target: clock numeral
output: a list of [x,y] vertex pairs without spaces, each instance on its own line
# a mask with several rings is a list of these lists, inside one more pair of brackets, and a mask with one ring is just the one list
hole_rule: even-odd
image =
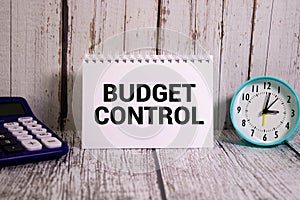
[[237,108],[237,113],[240,113],[241,109],[241,107],[239,105]]
[[244,118],[242,121],[242,125],[244,128],[246,124],[246,120]]
[[278,138],[278,131],[275,131],[275,138],[274,136],[275,139]]
[[254,133],[254,129],[251,129],[251,135],[253,138]]
[[278,86],[278,93],[280,93],[280,86]]
[[252,85],[252,92],[258,92],[258,90],[259,86],[257,85]]
[[287,98],[288,98],[287,103],[291,103],[291,96],[288,95]]
[[271,82],[264,82],[264,89],[269,89],[267,90],[271,89]]
[[242,96],[242,100],[244,100],[248,101],[250,99],[250,95],[248,93],[244,94],[243,92]]
[[286,127],[288,130],[290,126],[288,121],[285,127]]
[[295,110],[293,108],[291,111],[291,117],[294,117],[295,115]]
[[264,134],[263,139],[263,141],[267,141],[267,134]]

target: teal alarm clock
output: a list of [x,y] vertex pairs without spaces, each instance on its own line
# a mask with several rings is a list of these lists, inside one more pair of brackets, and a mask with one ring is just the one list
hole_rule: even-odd
[[285,82],[277,78],[268,76],[261,76],[249,80],[239,87],[232,99],[230,107],[230,117],[233,125],[238,134],[247,141],[256,145],[267,146],[277,145],[293,137],[298,132],[298,128],[300,116],[299,109],[300,105],[298,96],[292,87]]

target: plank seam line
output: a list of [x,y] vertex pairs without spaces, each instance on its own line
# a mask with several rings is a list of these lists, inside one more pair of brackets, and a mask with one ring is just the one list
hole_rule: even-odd
[[158,47],[159,43],[160,32],[161,22],[161,0],[157,0],[157,16],[156,31],[157,29],[156,34],[156,43],[155,54],[158,55],[160,51],[159,50],[159,45]]
[[125,43],[126,37],[126,28],[127,30],[126,26],[127,22],[126,23],[127,17],[127,0],[125,0],[124,11],[124,22],[123,27],[124,25],[123,29],[124,27],[123,42],[123,52],[125,55],[126,51],[125,53],[126,47],[126,41]]
[[154,160],[156,172],[157,177],[157,181],[161,196],[161,199],[163,200],[167,200],[164,184],[162,176],[161,166],[160,166],[158,157],[156,149],[152,149],[152,153]]
[[253,46],[253,42],[254,32],[255,24],[256,12],[257,0],[253,0],[253,9],[252,13],[251,28],[250,45],[249,53],[248,64],[248,75],[247,79],[248,81],[251,77],[251,64],[252,60]]
[[[163,200],[167,200],[166,195],[165,189],[163,181],[162,174],[160,167],[158,156],[156,150],[157,149],[152,149],[152,153],[154,160],[156,172],[157,177],[157,181],[161,196],[161,199]],[[155,53],[156,55],[160,54],[159,47],[159,39],[160,35],[161,19],[161,0],[157,0],[157,15],[156,32],[156,36]]]
[[[220,32],[220,44],[219,61],[219,75],[218,80],[219,78],[218,91],[218,113],[220,117],[220,100],[221,82],[222,64],[223,46],[224,28],[224,19],[225,5],[225,0],[222,0],[222,8],[221,23]],[[217,124],[222,130],[225,125],[226,123],[226,119],[223,124],[221,128],[221,124],[220,119],[219,116],[217,122],[219,123]]]
[[[197,33],[197,0],[195,0],[195,2],[194,9],[195,7],[194,12],[194,32]],[[193,52],[195,56],[196,54],[196,40],[197,39],[193,40]],[[193,6],[192,4],[191,6]]]
[[268,34],[267,48],[267,52],[265,66],[265,70],[264,75],[268,74],[267,73],[267,68],[269,56],[270,42],[270,36],[272,24],[273,16],[273,10],[274,0],[272,2],[271,8],[270,19],[270,24]]
[[[222,150],[231,161],[231,159],[229,155],[224,147],[221,142],[217,140],[216,142],[217,144]],[[224,134],[223,132],[222,134]]]
[[300,159],[300,152],[297,151],[290,143],[286,141],[285,144],[286,145],[288,145],[286,146],[292,150],[292,151],[296,153],[297,157],[299,157]]
[[9,52],[9,62],[10,72],[9,77],[10,75],[9,80],[10,81],[9,90],[10,96],[12,96],[12,0],[10,0],[10,36],[9,41],[10,39],[9,43],[10,47]]
[[60,119],[59,117],[60,123],[60,130],[63,131],[65,127],[65,121],[67,117],[68,111],[68,94],[67,75],[68,71],[67,66],[68,60],[67,62],[68,40],[68,2],[64,0],[62,2],[62,11],[61,15],[62,19],[62,25],[61,23],[62,29],[62,42],[61,46],[62,50],[61,73],[61,80],[60,103]]

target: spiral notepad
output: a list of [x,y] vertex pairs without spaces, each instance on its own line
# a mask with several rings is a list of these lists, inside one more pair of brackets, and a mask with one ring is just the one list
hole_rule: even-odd
[[188,148],[213,147],[213,72],[212,57],[204,58],[199,56],[149,55],[145,56],[139,55],[107,56],[90,54],[83,59],[82,120],[82,147],[87,149],[94,148]]

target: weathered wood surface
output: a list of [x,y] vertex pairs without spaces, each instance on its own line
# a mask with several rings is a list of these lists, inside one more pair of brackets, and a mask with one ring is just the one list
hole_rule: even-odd
[[[162,168],[162,174],[166,195],[168,199],[299,199],[299,193],[298,189],[300,185],[300,176],[298,172],[300,167],[299,157],[299,153],[296,153],[286,145],[282,145],[271,148],[264,148],[254,147],[243,141],[232,131],[225,131],[219,138],[214,149],[210,150],[205,149],[195,150],[189,150],[180,158],[166,167]],[[159,150],[159,159],[161,164],[166,160],[168,161],[176,151],[168,150]]]
[[293,139],[285,143],[287,144],[287,145],[291,147],[294,151],[300,155],[300,135],[298,134],[293,138],[291,138]]
[[248,60],[250,52],[251,31],[252,25],[253,5],[253,1],[224,1],[223,10],[222,22],[223,26],[223,33],[221,49],[220,56],[221,54],[220,80],[219,103],[220,103],[219,114],[221,116],[226,116],[225,123],[225,127],[227,128],[231,125],[228,114],[229,114],[229,106],[231,98],[237,88],[244,82],[248,79]]
[[0,169],[0,199],[160,199],[160,193],[156,175],[154,157],[151,150],[109,150],[105,151],[81,150],[78,136],[73,132],[63,134],[64,138],[71,147],[70,151],[68,155],[56,160],[48,161],[44,161],[37,163],[7,167]]
[[[72,91],[75,78],[85,53],[92,52],[96,45],[102,45],[108,38],[119,34],[117,40],[108,46],[103,45],[102,50],[115,53],[130,52],[144,46],[148,48],[138,53],[165,53],[164,49],[184,54],[203,53],[196,45],[200,43],[214,57],[215,83],[215,115],[219,117],[215,124],[217,128],[223,128],[224,122],[231,96],[240,84],[250,78],[260,75],[272,75],[281,78],[289,83],[300,93],[300,44],[299,40],[300,20],[300,1],[257,0],[249,1],[206,1],[202,0],[168,1],[164,0],[148,1],[129,0],[99,1],[66,1],[54,0],[48,1],[2,0],[0,11],[0,60],[2,64],[0,71],[1,80],[0,95],[20,95],[26,97],[37,116],[53,129],[74,129],[72,110]],[[62,134],[72,147],[69,155],[57,160],[0,169],[0,199],[26,198],[31,199],[66,199],[70,198],[79,199],[218,199],[295,199],[299,198],[299,168],[300,136],[288,143],[272,148],[261,148],[249,147],[230,131],[221,135],[216,142],[216,147],[211,150],[116,150],[86,151],[79,149],[77,136],[70,132]],[[123,31],[139,29],[152,26],[153,33],[132,35]],[[191,38],[171,36],[159,28],[166,28],[186,35]],[[224,127],[230,127],[228,117]],[[159,166],[163,169],[155,171]]]
[[[148,46],[147,53],[164,53],[163,49],[172,50],[176,53],[200,53],[201,51],[196,44],[201,44],[208,52],[214,56],[215,84],[215,116],[219,117],[215,124],[217,129],[223,128],[231,96],[240,84],[250,78],[260,75],[271,75],[279,77],[291,84],[300,93],[299,69],[300,45],[299,38],[300,4],[298,0],[284,1],[272,0],[234,1],[210,1],[196,0],[172,1],[160,0],[152,1],[148,0],[143,2],[135,0],[121,1],[117,0],[109,1],[62,1],[58,0],[44,1],[37,0],[31,1],[19,0],[15,1],[3,0],[0,13],[1,33],[0,44],[1,76],[0,95],[20,95],[26,97],[37,116],[54,129],[74,129],[72,113],[72,94],[73,84],[84,54],[93,51],[96,45],[104,45],[105,41],[115,35],[122,35],[112,44],[108,45],[103,49],[115,53],[129,52],[142,46]],[[134,38],[123,32],[134,29],[140,29],[151,26],[154,32],[150,34],[139,33]],[[190,38],[171,36],[159,28],[171,29],[175,33],[179,32]],[[226,129],[231,126],[227,115],[225,125]],[[163,51],[155,51],[157,47]]]
[[274,0],[272,1],[257,1],[256,5],[255,14],[253,21],[253,30],[252,52],[250,62],[250,77],[261,75],[269,75],[281,78],[290,84],[300,94],[300,78],[299,80],[300,72],[299,66],[300,50],[300,37],[299,33],[300,27],[300,1],[278,1]]
[[[270,148],[262,148],[254,147],[243,141],[233,131],[223,131],[220,137],[216,137],[215,147],[211,149],[191,149],[187,150],[173,149],[161,149],[156,153],[151,150],[107,150],[103,151],[91,150],[80,150],[79,138],[72,132],[61,134],[71,147],[69,154],[60,159],[16,166],[5,167],[0,169],[0,199],[299,199],[300,176],[299,172],[300,168],[299,153],[285,144]],[[299,143],[299,137],[292,141]]]
[[[157,47],[161,50],[159,53],[166,54],[172,53],[182,55],[192,55],[196,54],[203,55],[214,55],[214,65],[214,116],[221,116],[215,118],[215,129],[220,129],[223,127],[225,115],[224,111],[220,113],[219,109],[220,73],[220,68],[221,40],[223,36],[222,17],[222,1],[188,1],[186,0],[178,2],[174,1],[162,0],[161,4],[160,19],[159,27],[161,28]],[[221,90],[223,90],[224,85],[223,84]],[[225,104],[222,101],[221,104]]]
[[92,53],[95,49],[95,47],[101,47],[96,51],[101,53],[122,54],[125,52],[131,52],[137,48],[145,47],[150,47],[150,49],[143,49],[143,53],[149,53],[154,54],[156,42],[155,34],[145,35],[133,35],[130,31],[128,34],[123,32],[146,27],[156,27],[157,16],[156,5],[156,1],[150,1],[142,2],[137,0],[125,1],[120,0],[110,1],[79,1],[68,1],[68,41],[67,64],[67,76],[62,78],[68,80],[67,102],[63,106],[68,106],[68,114],[66,120],[65,129],[74,129],[74,125],[72,113],[72,105],[73,85],[77,75],[81,67],[82,60],[86,53]]
[[0,72],[1,81],[0,92],[1,96],[9,96],[10,94],[10,66],[11,58],[10,60],[11,52],[11,45],[10,41],[11,33],[11,25],[10,21],[11,17],[11,11],[10,7],[11,5],[9,1],[6,1],[1,4],[0,11],[0,28],[1,26],[0,33],[1,37],[0,42],[0,60],[2,67],[1,65]]
[[10,38],[11,45],[9,51],[11,51],[10,59],[11,93],[12,96],[22,96],[27,99],[37,117],[46,122],[51,128],[58,129],[60,109],[60,62],[61,64],[60,55],[61,50],[60,45],[60,1],[56,0],[46,1],[11,1],[11,29]]

